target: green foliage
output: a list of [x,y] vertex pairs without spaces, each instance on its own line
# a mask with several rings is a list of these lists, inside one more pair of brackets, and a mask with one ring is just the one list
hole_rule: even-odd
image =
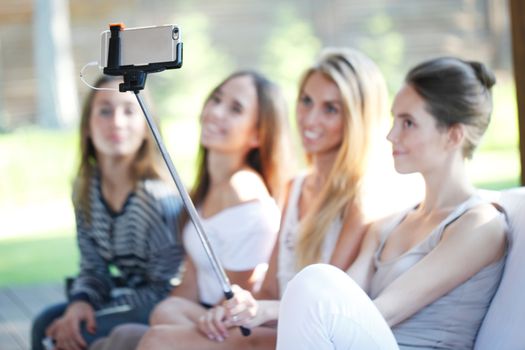
[[321,42],[315,35],[310,25],[304,20],[298,18],[292,5],[283,5],[278,8],[278,12],[270,33],[268,42],[265,44],[260,65],[262,71],[276,81],[283,89],[288,101],[295,103],[297,92],[297,85],[302,72],[313,63],[316,56],[321,48]]
[[372,59],[376,62],[385,76],[389,90],[392,92],[397,90],[402,82],[404,74],[403,64],[403,60],[405,48],[405,43],[402,34],[395,31],[391,16],[389,16],[385,13],[378,13],[370,18],[366,23],[365,28],[363,28],[363,32],[367,33],[366,37],[362,39],[358,42],[358,48],[368,55]]
[[0,169],[1,173],[0,180],[0,208],[27,204],[32,201],[39,201],[57,197],[69,198],[69,187],[75,171],[74,160],[77,154],[77,139],[76,132],[70,131],[47,130],[36,128],[20,129],[13,133],[0,135]]
[[494,109],[492,115],[492,120],[480,146],[480,151],[517,149],[519,140],[519,132],[517,114],[516,95],[515,86],[513,80],[500,74],[497,78],[497,82],[492,89],[493,93]]
[[284,4],[278,8],[278,12],[267,42],[264,46],[263,54],[260,63],[261,71],[277,83],[281,87],[286,99],[288,102],[291,131],[291,138],[294,145],[295,154],[301,154],[300,145],[295,119],[295,109],[299,79],[304,71],[313,64],[321,48],[321,43],[320,39],[316,37],[310,24],[296,15],[296,10],[289,4]]

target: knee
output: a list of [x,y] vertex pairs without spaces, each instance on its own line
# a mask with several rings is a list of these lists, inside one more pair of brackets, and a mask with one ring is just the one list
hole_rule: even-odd
[[329,264],[317,263],[319,264],[315,264],[309,265],[302,269],[296,276],[301,276],[300,278],[307,280],[312,280],[316,281],[319,280],[330,281],[341,277],[342,276],[347,276],[347,274],[339,268]]
[[150,324],[153,325],[172,323],[175,315],[179,315],[185,313],[185,307],[187,304],[187,300],[183,298],[177,297],[169,297],[161,302],[155,307],[150,316]]
[[[110,338],[115,339],[123,339],[128,338],[131,334],[135,333],[135,324],[122,324],[117,326],[112,330],[110,334]],[[143,325],[139,325],[145,328],[144,332],[147,331],[147,326]]]
[[336,267],[326,264],[314,264],[306,267],[297,274],[288,284],[284,294],[283,299],[300,299],[304,302],[309,302],[317,304],[324,301],[331,301],[337,296],[344,298],[351,298],[356,293],[363,293],[360,287],[343,271]]
[[301,270],[289,283],[286,289],[296,290],[302,293],[307,293],[311,292],[317,294],[321,288],[324,289],[329,289],[343,279],[348,277],[343,271],[329,264],[312,264]]

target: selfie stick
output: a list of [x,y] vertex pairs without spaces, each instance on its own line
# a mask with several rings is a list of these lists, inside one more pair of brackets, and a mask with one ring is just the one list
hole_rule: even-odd
[[[184,205],[197,233],[214,271],[220,283],[226,299],[231,299],[234,295],[232,291],[230,282],[223,268],[212,249],[198,214],[192,201],[163,143],[158,129],[150,116],[146,107],[138,92],[144,88],[146,77],[148,72],[158,72],[167,68],[158,66],[150,68],[140,67],[124,67],[120,66],[120,44],[119,33],[122,28],[122,25],[110,25],[111,35],[109,42],[108,61],[108,65],[104,70],[104,74],[111,75],[122,75],[125,82],[119,85],[119,92],[133,91],[144,114],[148,125],[152,133],[156,143],[172,177],[179,191]],[[241,326],[241,333],[245,336],[250,335],[251,329]],[[182,48],[180,48],[180,64],[176,67],[167,67],[170,68],[179,68],[182,64]]]

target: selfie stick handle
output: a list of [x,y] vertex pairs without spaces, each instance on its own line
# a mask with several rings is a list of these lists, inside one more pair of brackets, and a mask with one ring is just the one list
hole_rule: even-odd
[[[231,299],[234,294],[233,294],[229,280],[225,272],[211,248],[211,246],[203,228],[202,223],[191,199],[186,190],[184,185],[181,180],[161,139],[160,134],[155,124],[151,118],[138,91],[134,91],[134,92],[146,118],[146,120],[152,132],[161,154],[176,185],[180,193],[183,203],[187,210],[189,216],[194,225],[200,240],[216,275],[219,280],[226,299]],[[246,336],[250,335],[251,331],[249,328],[243,327],[241,326],[241,333]]]

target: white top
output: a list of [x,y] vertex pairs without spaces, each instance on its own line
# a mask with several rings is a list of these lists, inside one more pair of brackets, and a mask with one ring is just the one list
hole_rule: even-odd
[[[307,174],[301,174],[294,179],[288,199],[286,210],[280,233],[278,263],[277,276],[279,287],[279,294],[282,297],[287,284],[295,275],[298,272],[296,268],[296,255],[295,248],[298,237],[300,224],[299,215],[299,202],[302,186]],[[339,216],[330,226],[326,232],[323,245],[321,252],[321,260],[318,262],[328,263],[334,251],[342,226],[342,220]]]
[[[269,197],[262,200],[257,200],[243,203],[227,208],[208,218],[201,218],[203,226],[213,251],[225,270],[236,271],[244,271],[256,268],[259,264],[267,263],[271,254],[279,228],[280,218],[280,211],[274,200]],[[207,304],[216,305],[224,296],[222,288],[191,220],[185,225],[183,233],[183,242],[187,253],[191,258],[195,266],[200,301]]]

